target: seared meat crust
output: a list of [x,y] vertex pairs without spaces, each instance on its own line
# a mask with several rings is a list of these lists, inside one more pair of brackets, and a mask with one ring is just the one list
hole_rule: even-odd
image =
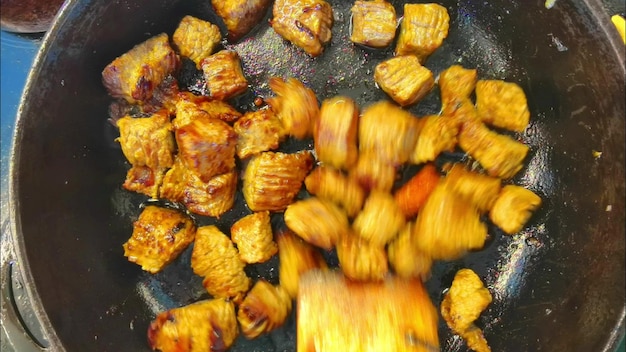
[[212,6],[215,11],[223,20],[228,31],[228,39],[233,42],[238,40],[253,29],[261,20],[265,15],[271,4],[271,0],[211,0]]
[[432,3],[426,4],[405,4],[402,22],[400,26],[400,32],[396,47],[396,55],[416,55],[421,63],[424,63],[428,56],[441,46],[448,34],[449,26],[449,16],[446,8],[440,5]]
[[270,332],[284,323],[292,308],[292,300],[288,293],[280,286],[274,286],[261,278],[252,288],[240,305],[238,311],[237,318],[241,326],[243,335],[248,339],[252,339],[264,333]]
[[427,68],[421,65],[417,57],[413,55],[401,55],[386,60],[380,63],[375,67],[374,76],[374,80],[381,88],[386,93],[397,103],[402,106],[407,106],[416,103],[429,93],[434,86],[434,77],[431,71]]
[[173,41],[181,55],[187,57],[193,61],[200,70],[202,60],[214,53],[221,40],[221,33],[219,27],[211,23],[192,16],[187,15],[182,19],[173,35]]
[[237,246],[241,260],[246,263],[260,263],[269,260],[278,250],[277,244],[273,240],[273,233],[270,221],[269,211],[264,211],[251,214],[243,217],[235,222],[231,228],[231,239]]
[[239,56],[236,51],[230,50],[222,50],[206,58],[201,61],[201,66],[206,82],[211,97],[218,100],[227,100],[241,94],[246,91],[248,87],[248,83],[243,73]]
[[319,56],[323,51],[324,45],[330,42],[332,34],[331,30],[333,23],[333,12],[330,4],[322,0],[275,0],[273,7],[273,17],[270,24],[276,33],[295,45],[301,48],[307,53],[312,56]]
[[379,48],[383,48],[391,44],[395,36],[397,23],[395,8],[388,2],[384,0],[365,1],[357,0],[351,9],[352,19],[352,32],[350,38],[352,42],[370,47]]

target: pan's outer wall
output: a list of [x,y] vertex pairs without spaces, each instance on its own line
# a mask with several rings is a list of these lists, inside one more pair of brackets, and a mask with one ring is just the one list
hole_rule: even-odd
[[[466,12],[481,28],[492,28],[488,34],[515,64],[514,69],[500,74],[488,71],[495,53],[483,52],[484,58],[459,55],[495,78],[511,79],[520,83],[528,95],[535,122],[531,130],[541,134],[531,137],[533,155],[542,155],[549,170],[540,167],[526,172],[523,180],[544,197],[544,205],[538,217],[545,222],[545,231],[536,233],[544,245],[543,254],[519,262],[528,273],[515,298],[503,305],[507,309],[491,308],[481,323],[489,326],[487,338],[495,351],[597,351],[612,343],[610,334],[624,315],[624,62],[611,49],[605,32],[598,29],[597,22],[584,3],[559,2],[551,11],[543,8],[543,1],[489,1],[489,6],[473,5],[471,1],[449,2],[452,21],[462,21]],[[191,1],[144,0],[140,1],[75,1],[44,47],[47,53],[31,76],[24,105],[18,118],[12,179],[18,254],[26,264],[26,281],[33,284],[38,297],[34,302],[42,306],[59,340],[52,339],[54,349],[62,347],[70,351],[146,351],[145,326],[153,315],[137,288],[142,272],[123,258],[121,246],[128,236],[132,219],[121,217],[111,200],[124,176],[118,161],[110,159],[114,150],[105,126],[109,99],[102,86],[99,72],[114,58],[148,37],[163,32],[171,33],[184,14],[207,14],[208,7]],[[445,350],[465,350],[464,346],[446,337]],[[486,281],[493,284],[501,273],[485,270]],[[593,157],[593,150],[603,152],[600,158]]]

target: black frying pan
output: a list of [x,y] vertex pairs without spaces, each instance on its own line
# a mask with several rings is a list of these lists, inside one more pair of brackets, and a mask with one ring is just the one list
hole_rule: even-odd
[[[624,116],[624,47],[598,2],[560,0],[549,10],[542,0],[496,1],[442,1],[452,17],[448,40],[425,64],[436,74],[454,63],[477,68],[480,76],[518,82],[527,94],[532,115],[530,128],[519,137],[531,147],[526,167],[514,180],[538,193],[545,203],[519,235],[506,237],[492,227],[493,239],[484,250],[454,262],[436,264],[427,286],[434,303],[438,305],[456,270],[469,266],[481,276],[494,294],[494,302],[478,321],[494,351],[611,351],[624,334]],[[216,22],[208,1],[121,1],[89,0],[70,2],[47,36],[29,79],[17,122],[11,168],[11,212],[13,243],[35,314],[41,325],[51,351],[147,351],[146,328],[158,310],[180,306],[207,296],[189,266],[189,250],[157,276],[146,274],[123,257],[122,244],[129,237],[143,197],[120,190],[127,166],[118,145],[113,142],[117,131],[107,122],[109,98],[102,85],[100,74],[106,64],[141,41],[161,32],[171,33],[186,13]],[[243,110],[251,109],[253,96],[267,96],[269,76],[295,76],[313,88],[321,99],[338,94],[350,95],[362,106],[386,97],[373,85],[372,68],[392,51],[375,51],[353,46],[348,40],[350,1],[331,1],[337,15],[331,45],[321,57],[312,59],[277,36],[265,23],[233,47],[241,54],[245,71],[253,90],[234,104]],[[293,315],[283,328],[253,341],[240,338],[232,351],[293,351],[295,347],[295,320]],[[440,333],[443,351],[466,351],[466,346],[441,323]],[[276,259],[267,264],[249,268],[249,275],[277,282]],[[419,115],[439,112],[436,92],[410,111]],[[236,208],[217,222],[223,229],[246,209]],[[401,1],[394,5],[401,15]]]

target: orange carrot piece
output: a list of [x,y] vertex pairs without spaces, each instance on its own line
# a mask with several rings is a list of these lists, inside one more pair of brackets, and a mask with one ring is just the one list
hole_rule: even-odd
[[396,191],[394,195],[395,200],[403,214],[408,218],[414,217],[425,203],[428,197],[439,181],[440,176],[434,165],[429,163],[425,165],[421,170]]

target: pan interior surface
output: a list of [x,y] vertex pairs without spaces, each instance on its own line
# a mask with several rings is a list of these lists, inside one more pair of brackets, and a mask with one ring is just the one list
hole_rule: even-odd
[[[531,126],[517,137],[531,147],[526,167],[513,181],[541,195],[544,204],[521,233],[509,237],[491,227],[492,240],[485,249],[453,262],[436,263],[426,288],[437,307],[457,270],[466,266],[476,271],[493,293],[494,301],[478,321],[493,351],[599,351],[614,346],[623,335],[625,251],[624,238],[624,56],[615,51],[615,37],[600,20],[609,20],[584,2],[559,2],[549,10],[542,1],[440,1],[449,10],[451,27],[447,40],[424,64],[436,75],[454,63],[478,70],[479,78],[502,79],[518,83],[526,91],[531,112]],[[221,24],[206,1],[88,1],[71,1],[43,45],[43,53],[31,74],[18,118],[11,177],[15,243],[24,274],[35,295],[33,302],[44,322],[52,350],[87,351],[147,351],[146,328],[157,312],[207,297],[200,278],[190,270],[190,248],[158,275],[149,275],[124,258],[122,245],[128,238],[144,197],[120,189],[128,167],[116,141],[117,132],[107,120],[110,99],[101,82],[101,70],[113,59],[149,37],[164,32],[171,35],[183,15],[191,15]],[[319,100],[341,94],[354,98],[361,108],[386,97],[373,83],[373,69],[380,61],[393,55],[393,49],[373,50],[355,46],[349,40],[350,2],[330,1],[336,14],[332,42],[321,57],[311,58],[279,37],[265,22],[237,43],[224,45],[239,52],[251,90],[235,103],[241,111],[252,109],[254,97],[269,97],[268,79],[272,76],[295,77],[314,89]],[[295,351],[295,317],[292,313],[284,327],[252,341],[239,337],[232,351]],[[248,267],[248,276],[278,282],[277,257],[267,263]],[[239,196],[236,207],[218,220],[201,219],[202,224],[214,223],[225,232],[233,220],[249,212]],[[440,337],[443,351],[464,351],[468,348],[440,322]],[[440,112],[436,91],[410,110],[419,116]],[[308,147],[288,141],[282,148],[289,151]],[[392,1],[398,14],[402,15],[402,2]]]

